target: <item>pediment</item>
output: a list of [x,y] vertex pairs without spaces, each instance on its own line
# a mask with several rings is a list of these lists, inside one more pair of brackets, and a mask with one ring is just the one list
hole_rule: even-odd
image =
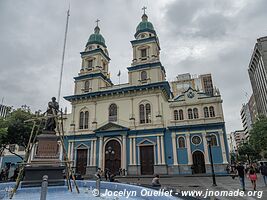
[[156,145],[156,143],[146,138],[144,139],[140,142],[139,141],[138,146],[149,145]]
[[129,128],[122,126],[121,125],[110,122],[102,126],[95,130],[95,132],[111,131],[124,131],[129,130]]

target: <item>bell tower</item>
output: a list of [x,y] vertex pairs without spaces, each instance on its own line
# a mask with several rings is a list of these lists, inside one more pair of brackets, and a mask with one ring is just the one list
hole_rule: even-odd
[[145,12],[146,8],[147,7],[143,7],[144,12],[142,16],[142,21],[137,25],[136,32],[134,36],[135,40],[131,41],[133,52],[133,57],[131,67],[128,67],[129,84],[133,85],[138,85],[156,82],[160,82],[165,80],[165,70],[160,61],[160,46],[158,38],[155,30],[152,23],[148,21],[148,17]]
[[90,35],[84,51],[80,53],[82,61],[80,71],[77,77],[75,77],[75,94],[79,94],[98,91],[101,89],[99,88],[107,87],[113,85],[109,77],[108,65],[110,60],[109,55],[105,41],[104,37],[100,33],[100,29],[98,25],[99,21],[100,20],[96,20],[96,26],[94,29],[94,33]]

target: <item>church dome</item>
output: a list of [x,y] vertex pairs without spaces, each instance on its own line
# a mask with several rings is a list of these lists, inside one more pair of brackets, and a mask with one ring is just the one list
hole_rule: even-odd
[[151,32],[155,34],[157,33],[155,31],[152,23],[148,21],[148,17],[145,13],[144,15],[143,13],[142,20],[138,25],[136,29],[135,38],[139,33],[144,32]]
[[90,44],[98,44],[103,46],[106,47],[105,43],[105,39],[104,38],[100,33],[100,29],[97,25],[94,30],[94,33],[90,35],[90,37],[89,38],[86,46]]

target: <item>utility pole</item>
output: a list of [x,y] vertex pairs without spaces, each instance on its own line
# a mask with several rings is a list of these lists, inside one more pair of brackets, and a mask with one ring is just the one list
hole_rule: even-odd
[[61,90],[62,82],[63,69],[64,63],[65,53],[66,43],[67,37],[68,27],[70,12],[70,5],[67,12],[67,17],[65,31],[64,43],[63,48],[62,60],[61,64],[60,77],[59,83],[58,96],[58,104],[60,101]]

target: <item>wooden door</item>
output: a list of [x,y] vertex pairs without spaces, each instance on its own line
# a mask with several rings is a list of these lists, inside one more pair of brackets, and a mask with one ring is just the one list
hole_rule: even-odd
[[105,149],[105,169],[109,169],[112,174],[119,174],[119,170],[121,167],[121,146],[119,142],[115,140],[111,140],[106,144]]
[[154,174],[154,151],[153,146],[140,146],[140,156],[141,170],[141,174],[144,175],[150,175]]
[[198,173],[204,173],[206,172],[205,167],[205,161],[203,153],[200,151],[195,151],[193,154],[193,173],[197,174]]
[[87,160],[88,154],[87,156],[88,150],[86,149],[77,149],[76,167],[76,173],[78,173],[82,175],[85,175],[86,173]]

